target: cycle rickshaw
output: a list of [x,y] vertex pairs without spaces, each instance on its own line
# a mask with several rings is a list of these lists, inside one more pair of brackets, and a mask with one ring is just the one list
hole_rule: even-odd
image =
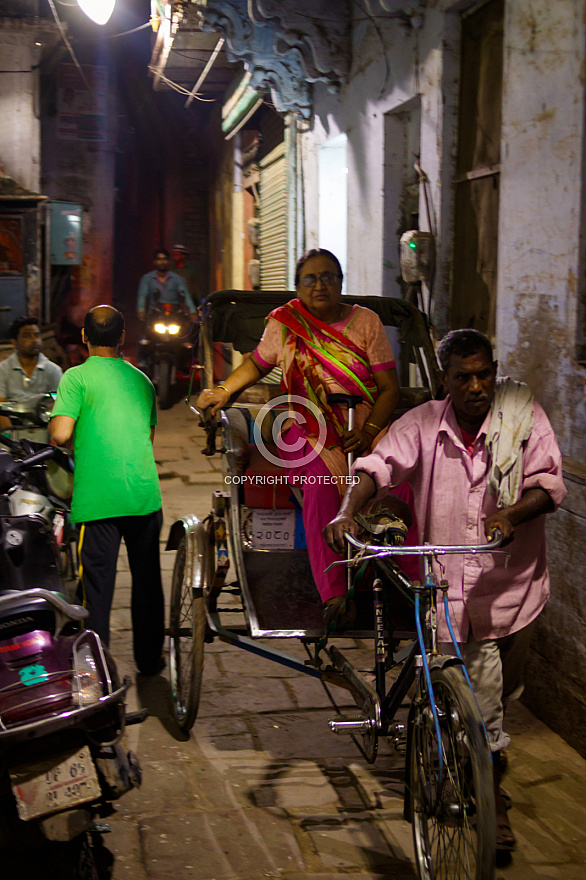
[[[177,550],[172,581],[169,636],[170,672],[175,720],[184,732],[192,729],[198,709],[206,642],[218,639],[319,679],[326,687],[333,684],[350,691],[359,711],[352,715],[339,715],[330,721],[332,732],[351,735],[367,761],[373,763],[381,736],[406,751],[404,816],[412,823],[417,866],[421,880],[493,880],[496,840],[491,758],[483,724],[459,650],[451,656],[439,654],[435,623],[438,595],[442,591],[447,613],[447,586],[432,573],[430,557],[453,552],[494,552],[500,540],[476,547],[401,547],[401,530],[392,511],[375,517],[377,524],[365,540],[351,539],[357,554],[348,564],[354,583],[362,579],[369,588],[355,591],[357,616],[352,628],[339,631],[344,638],[374,639],[374,682],[351,665],[335,642],[338,633],[324,635],[321,601],[313,582],[303,534],[299,503],[280,468],[258,452],[263,436],[259,416],[271,411],[271,401],[282,393],[274,373],[243,392],[222,411],[219,425],[207,423],[208,453],[221,452],[226,491],[214,491],[210,516],[203,522],[189,514],[172,525],[166,549]],[[252,351],[260,338],[267,313],[294,296],[285,292],[247,292],[230,290],[213,293],[204,304],[200,336],[200,363],[203,368],[203,388],[221,381],[231,370],[231,349],[242,354]],[[423,315],[405,300],[373,297],[343,297],[343,302],[365,304],[379,315],[396,348],[400,342],[400,375],[407,377],[395,417],[436,394],[439,387],[437,363]],[[423,583],[409,581],[395,560],[402,555],[424,556],[426,573]],[[266,639],[300,639],[308,653],[305,662],[265,643]],[[245,623],[228,626],[225,595],[238,596]],[[411,700],[406,724],[396,721],[397,710]],[[386,677],[393,678],[387,690]]]

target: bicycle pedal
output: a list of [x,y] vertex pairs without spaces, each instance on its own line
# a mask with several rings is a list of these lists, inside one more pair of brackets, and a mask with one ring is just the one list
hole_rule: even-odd
[[376,722],[372,719],[361,716],[346,716],[340,715],[335,719],[331,719],[328,723],[331,730],[337,734],[367,734],[372,732],[376,726]]

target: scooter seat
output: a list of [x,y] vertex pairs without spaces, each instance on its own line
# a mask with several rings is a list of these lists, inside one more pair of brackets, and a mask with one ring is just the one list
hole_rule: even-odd
[[[54,634],[56,629],[56,618],[55,609],[45,598],[37,597],[32,599],[28,599],[21,604],[4,609],[0,606],[0,642],[14,638],[34,630],[40,630]],[[18,591],[1,591],[0,596],[13,595],[18,595]]]

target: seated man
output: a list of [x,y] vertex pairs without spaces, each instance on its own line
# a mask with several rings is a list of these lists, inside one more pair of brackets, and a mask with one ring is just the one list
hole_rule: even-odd
[[[40,319],[33,316],[24,316],[17,319],[10,325],[9,334],[14,350],[10,356],[0,363],[0,401],[25,399],[36,394],[56,392],[62,375],[62,369],[43,355],[40,325]],[[11,419],[5,416],[0,416],[0,429],[11,428]]]
[[143,322],[147,311],[162,304],[176,304],[184,306],[188,312],[192,321],[196,320],[196,308],[185,283],[181,276],[173,272],[168,271],[169,261],[169,252],[161,248],[154,251],[154,270],[143,275],[140,281],[138,293],[137,309],[139,320]]
[[[358,533],[354,516],[372,496],[407,481],[413,488],[421,544],[480,544],[500,530],[511,558],[495,555],[455,555],[442,558],[442,576],[448,580],[452,623],[481,709],[493,755],[498,849],[512,850],[515,843],[500,785],[500,753],[511,741],[503,726],[506,703],[519,698],[523,689],[523,670],[536,620],[550,596],[545,550],[545,514],[556,509],[567,494],[562,479],[561,454],[548,418],[525,385],[509,379],[496,380],[497,363],[493,359],[491,342],[476,330],[455,330],[443,337],[438,352],[447,399],[421,404],[394,423],[370,454],[357,459],[353,468],[360,481],[347,491],[338,515],[324,530],[327,542],[337,553],[345,550],[344,532]],[[439,638],[445,643],[450,640],[441,605],[438,611]]]

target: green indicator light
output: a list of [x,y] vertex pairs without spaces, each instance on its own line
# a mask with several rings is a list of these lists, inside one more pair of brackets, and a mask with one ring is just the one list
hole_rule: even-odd
[[416,249],[417,245],[416,242],[413,241],[409,243],[409,247],[412,249]]

